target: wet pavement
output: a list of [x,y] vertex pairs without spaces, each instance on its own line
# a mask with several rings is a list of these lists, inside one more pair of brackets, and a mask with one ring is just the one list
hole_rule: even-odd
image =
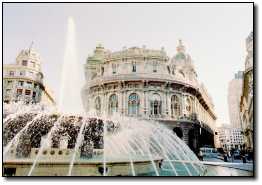
[[207,173],[204,175],[209,176],[253,176],[253,172],[251,171],[237,169],[229,167],[220,166],[206,165],[207,167]]
[[[215,158],[208,158],[210,159],[205,159],[205,161],[201,161],[200,164],[202,163],[202,165],[206,167],[206,169],[203,175],[204,176],[253,176],[253,165],[252,163],[248,163],[234,162],[236,163],[228,162],[223,162],[222,160]],[[164,176],[198,176],[201,174],[195,173],[196,171],[192,169],[190,169],[190,175],[186,170],[182,168],[183,165],[178,163],[174,164],[174,165],[176,169],[176,173],[170,168],[168,163],[164,162],[163,166],[160,171],[159,175]],[[154,176],[156,175],[153,171],[152,173],[146,174],[146,176]],[[191,165],[187,166],[190,167],[190,166]],[[197,169],[200,170],[202,169]]]
[[207,173],[204,175],[209,176],[253,176],[253,163],[242,163],[242,161],[240,160],[230,160],[229,162],[225,162],[217,158],[205,158],[203,162],[207,168]]

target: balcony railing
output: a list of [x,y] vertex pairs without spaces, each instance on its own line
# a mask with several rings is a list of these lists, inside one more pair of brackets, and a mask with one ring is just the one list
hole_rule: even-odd
[[97,77],[92,80],[91,79],[90,85],[94,85],[98,84],[102,82],[107,82],[121,80],[143,80],[143,79],[150,80],[160,81],[175,82],[186,84],[198,89],[199,85],[197,82],[180,78],[178,77],[166,74],[154,73],[136,73],[134,74],[119,74],[115,75],[101,76]]
[[40,82],[38,83],[43,83],[43,79],[42,78],[35,75],[36,76],[22,75],[12,75],[8,74],[3,77],[5,78],[24,78],[29,79],[33,81]]

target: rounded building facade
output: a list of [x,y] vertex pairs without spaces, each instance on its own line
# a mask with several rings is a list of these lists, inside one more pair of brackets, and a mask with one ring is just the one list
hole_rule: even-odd
[[3,102],[7,103],[19,101],[23,101],[28,103],[31,102],[36,102],[34,103],[40,102],[43,89],[44,91],[43,80],[43,74],[41,71],[41,63],[40,59],[39,54],[30,48],[31,49],[22,50],[18,55],[16,59],[16,64],[5,64],[3,67]]
[[186,52],[182,41],[179,41],[177,52],[174,57],[169,58],[163,48],[156,50],[134,47],[115,52],[110,52],[100,45],[97,46],[93,55],[88,57],[85,69],[86,84],[82,91],[83,101],[86,111],[95,111],[98,115],[105,114],[109,116],[117,113],[126,116],[132,116],[143,119],[157,120],[171,129],[180,137],[195,151],[203,144],[213,145],[213,129],[215,126],[216,117],[214,113],[214,107],[211,99],[203,85],[198,82],[197,75],[190,56]]

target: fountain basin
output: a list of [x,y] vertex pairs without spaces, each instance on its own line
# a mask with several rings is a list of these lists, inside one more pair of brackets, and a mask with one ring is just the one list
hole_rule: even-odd
[[204,175],[205,168],[185,143],[164,126],[155,122],[133,119],[129,117],[113,117],[109,119],[101,119],[93,117],[58,114],[52,113],[46,113],[32,114],[30,113],[22,114],[17,117],[6,119],[4,131],[4,176],[65,176],[69,175],[78,176],[127,176],[166,175],[183,176],[185,175],[194,176]]
[[[67,176],[70,162],[61,161],[55,160],[57,161],[42,161],[40,160],[31,175],[34,176]],[[72,171],[71,175],[76,176],[103,176],[104,167],[103,164],[103,160],[98,161],[98,160],[80,160],[75,162]],[[28,160],[9,160],[4,162],[3,166],[4,172],[4,176],[25,176],[28,174],[33,163],[33,160]],[[129,160],[119,160],[117,161],[111,160],[106,163],[106,176],[132,176],[131,164]],[[144,159],[137,159],[133,162],[133,166],[137,176],[144,175],[150,173],[156,173],[152,167],[152,161]],[[163,159],[153,159],[158,171],[160,170],[160,166]]]

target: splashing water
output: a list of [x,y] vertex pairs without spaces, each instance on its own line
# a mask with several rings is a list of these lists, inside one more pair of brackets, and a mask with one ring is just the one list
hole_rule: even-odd
[[[137,163],[147,161],[151,168],[147,171],[153,175],[162,175],[165,171],[171,171],[173,175],[203,175],[205,168],[188,146],[171,131],[163,125],[156,122],[118,115],[97,117],[94,110],[84,116],[81,98],[80,90],[84,83],[82,68],[77,58],[76,45],[75,21],[70,17],[68,20],[68,27],[66,39],[66,45],[61,77],[61,83],[58,108],[59,114],[53,109],[45,112],[39,104],[33,105],[28,105],[23,108],[23,105],[12,106],[6,105],[6,110],[9,114],[4,121],[4,133],[12,133],[3,135],[5,142],[4,147],[4,162],[15,159],[9,158],[10,148],[14,145],[15,150],[19,146],[22,151],[22,157],[14,160],[31,162],[32,165],[27,175],[34,175],[38,162],[53,162],[52,156],[47,157],[42,154],[44,150],[59,148],[59,143],[63,134],[69,135],[70,139],[66,149],[69,154],[67,158],[61,155],[54,156],[55,160],[68,164],[67,176],[74,174],[74,165],[76,164],[96,162],[101,168],[100,175],[110,175],[110,165],[116,165],[118,162],[128,164],[126,167],[129,171],[129,175],[140,175],[136,166]],[[31,120],[26,118],[31,114],[36,114]],[[35,149],[39,150],[36,156],[32,154]],[[156,161],[162,160],[161,167]],[[25,138],[20,136],[25,135]],[[46,136],[45,140],[41,141]]]
[[[153,175],[162,175],[154,159],[163,159],[163,170],[169,170],[175,175],[181,175],[181,170],[188,175],[202,175],[205,169],[194,154],[183,141],[178,138],[173,132],[157,122],[152,122],[144,120],[140,120],[129,117],[123,117],[119,115],[109,118],[89,117],[61,114],[52,125],[54,126],[44,127],[50,120],[46,120],[54,113],[42,113],[40,112],[33,121],[29,121],[23,129],[30,127],[28,134],[33,134],[30,138],[35,138],[33,135],[38,135],[39,128],[43,134],[47,133],[47,137],[38,148],[38,152],[36,158],[31,158],[30,154],[22,159],[32,160],[32,165],[28,175],[32,175],[39,161],[49,161],[53,159],[43,157],[43,150],[50,149],[55,146],[49,143],[56,141],[58,143],[54,138],[60,137],[64,133],[68,133],[71,138],[76,138],[76,140],[71,140],[70,146],[74,146],[72,150],[70,148],[71,157],[66,159],[56,157],[57,160],[63,161],[67,160],[69,170],[67,175],[73,174],[73,167],[75,163],[80,163],[84,161],[97,162],[102,164],[102,175],[109,175],[107,162],[111,165],[115,162],[121,162],[125,161],[128,165],[130,175],[139,175],[135,166],[138,161],[149,161],[151,164]],[[93,155],[95,150],[103,150],[102,154],[97,156]],[[89,157],[81,157],[83,152],[89,153]],[[9,121],[6,125],[14,125],[16,122]],[[83,150],[82,146],[89,146],[87,150]],[[28,145],[33,145],[33,139]],[[23,138],[18,141],[24,143]],[[19,133],[13,137],[19,137]],[[92,141],[93,145],[89,145]],[[39,125],[36,128],[35,124]]]
[[69,16],[68,23],[68,27],[66,39],[66,45],[64,57],[64,61],[62,66],[61,83],[58,108],[59,112],[70,113],[82,113],[83,111],[81,96],[79,89],[81,89],[84,83],[84,79],[83,74],[84,74],[83,69],[80,62],[78,61],[76,47],[76,37],[75,22],[73,18]]
[[71,176],[72,171],[76,155],[76,154],[79,149],[80,145],[81,145],[84,138],[84,134],[83,132],[86,125],[86,121],[84,120],[81,126],[79,133],[77,137],[76,145],[75,146],[73,156],[70,163],[69,169],[68,176]]

